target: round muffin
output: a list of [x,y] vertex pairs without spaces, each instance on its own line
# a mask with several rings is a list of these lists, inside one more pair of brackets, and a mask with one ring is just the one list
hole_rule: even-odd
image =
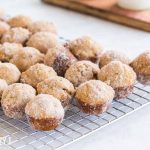
[[27,28],[32,22],[31,18],[27,16],[20,15],[16,15],[18,16],[15,16],[11,18],[8,20],[8,24],[12,27],[20,27]]
[[21,74],[21,82],[26,83],[30,85],[31,85],[36,88],[37,84],[40,82],[41,82],[46,79],[49,78],[57,76],[57,74],[53,69],[52,67],[47,66],[43,64],[36,64],[32,66],[31,67]]
[[30,33],[27,29],[20,27],[14,27],[16,28],[11,28],[9,31],[4,34],[3,35],[1,39],[1,40],[2,43],[6,42],[13,43],[17,43],[24,44],[28,39],[30,35]]
[[7,89],[8,85],[6,81],[2,79],[0,79],[0,102],[2,97],[3,91]]
[[25,114],[25,107],[28,102],[35,97],[36,92],[34,88],[33,89],[30,85],[19,83],[14,83],[14,84],[7,86],[9,87],[5,90],[4,91],[2,95],[1,103],[2,107],[3,110],[5,115],[11,118],[18,119],[22,118]]
[[1,45],[0,46],[0,61],[5,62],[9,62],[12,57],[16,54],[22,49],[22,45],[17,43],[6,43],[8,42],[5,43]]
[[132,69],[133,68],[137,75],[137,80],[141,83],[145,85],[150,85],[150,51],[145,51],[132,61],[130,65],[131,65]]
[[76,90],[76,92],[75,97],[79,107],[80,107],[82,111],[89,114],[93,114],[97,115],[102,113],[106,111],[109,107],[114,97],[115,93],[112,87],[109,86],[103,82],[96,80],[90,80],[80,85]]
[[38,21],[31,23],[28,27],[29,31],[33,32],[31,33],[42,32],[50,32],[56,34],[57,34],[57,30],[55,25],[53,23],[45,21]]
[[128,57],[123,53],[118,51],[107,51],[105,52],[100,56],[99,60],[99,64],[100,68],[106,65],[112,61],[120,61],[125,64],[129,65],[130,61]]
[[30,124],[32,128],[38,130],[47,131],[52,130],[58,127],[61,123],[64,117],[64,110],[59,100],[50,95],[46,94],[40,94],[38,95],[26,105],[25,110],[26,115]]
[[39,50],[41,51],[39,52],[45,53],[47,52],[49,48],[55,47],[57,44],[57,39],[56,35],[53,34],[49,32],[38,32],[32,35],[27,43],[27,46],[30,46],[38,49]]
[[82,60],[84,61],[79,61],[71,65],[67,70],[65,74],[65,78],[72,82],[75,87],[79,86],[82,83],[89,80],[96,79],[97,77],[98,71],[99,73],[99,69],[98,65],[95,64],[89,61],[88,61]]
[[60,76],[64,76],[64,75],[66,71],[71,65],[72,64],[76,62],[77,62],[77,60],[69,50],[65,47],[61,45],[59,45],[53,48],[49,49],[45,57],[44,63],[49,66],[53,67],[53,68],[57,73]]
[[131,93],[132,93],[135,81],[136,81],[136,75],[132,68],[129,66],[120,62],[121,61],[113,61],[106,65],[102,68],[101,69],[98,74],[98,79],[106,83],[112,87],[115,91],[115,98],[118,99],[125,98]]
[[67,44],[67,46],[74,55],[80,60],[90,60],[94,62],[96,62],[99,56],[102,52],[102,50],[99,44],[94,41],[89,37],[88,36],[84,36],[84,37],[79,38],[72,41]]
[[0,37],[10,29],[10,27],[6,22],[2,21],[0,21]]
[[12,59],[9,61],[14,64],[18,67],[21,72],[25,71],[26,70],[31,66],[37,63],[42,63],[44,60],[44,55],[37,50],[37,49],[30,47],[24,47],[24,48],[14,55]]
[[72,83],[66,79],[65,78],[56,76],[57,77],[53,77],[45,80],[41,82],[37,85],[37,90],[39,94],[47,94],[51,95],[55,97],[61,101],[63,107],[66,108],[68,107],[73,96],[75,91],[74,87]]
[[19,70],[14,64],[8,63],[0,63],[0,79],[2,79],[6,80],[7,84],[11,84],[19,81],[20,77],[21,74]]

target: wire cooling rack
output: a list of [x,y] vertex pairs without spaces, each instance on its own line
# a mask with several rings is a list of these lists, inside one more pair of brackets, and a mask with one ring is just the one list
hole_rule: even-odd
[[102,127],[109,125],[113,122],[125,116],[150,103],[150,87],[148,86],[144,86],[138,83],[135,86],[134,91],[127,99],[123,99],[119,101],[113,101],[112,106],[107,112],[102,114],[98,116],[88,115],[83,113],[77,108],[75,103],[73,102],[71,107],[66,113],[65,118],[60,127],[55,130],[47,132],[41,132],[33,130],[32,130],[28,124],[26,119],[18,120],[13,119],[9,118],[4,115],[2,110],[0,109],[0,139],[2,142],[2,138],[1,137],[5,137],[5,141],[3,141],[5,143],[0,143],[1,144],[0,149],[3,150],[12,150],[16,149],[27,150],[33,150],[37,149],[44,150],[58,149],[63,147],[92,133],[98,130],[102,129]]

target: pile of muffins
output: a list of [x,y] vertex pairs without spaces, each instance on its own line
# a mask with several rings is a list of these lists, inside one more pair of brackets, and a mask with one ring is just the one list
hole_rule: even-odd
[[87,36],[82,37],[65,43],[58,42],[57,29],[53,23],[44,21],[34,21],[29,17],[21,15],[6,19],[0,12],[0,83],[0,98],[1,106],[6,116],[16,119],[20,119],[26,116],[30,125],[33,129],[46,131],[54,129],[59,126],[63,119],[65,112],[69,107],[72,100],[74,98],[80,110],[86,113],[96,115],[103,113],[109,108],[113,99],[119,100],[125,98],[132,93],[136,79],[143,84],[150,85],[150,51],[145,52],[132,61],[129,60],[128,57],[121,53],[116,51],[108,51],[104,52],[99,44]]

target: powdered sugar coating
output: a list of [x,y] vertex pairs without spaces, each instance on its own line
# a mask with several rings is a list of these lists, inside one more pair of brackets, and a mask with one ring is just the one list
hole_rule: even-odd
[[8,86],[7,82],[5,80],[1,79],[0,80],[0,102],[1,100],[1,99],[3,92]]
[[1,41],[2,43],[6,42],[13,43],[17,43],[24,44],[28,39],[30,35],[30,33],[27,29],[20,27],[14,27],[16,28],[11,28],[9,31],[4,34],[3,35]]
[[63,118],[64,116],[64,110],[59,100],[52,96],[47,94],[40,94],[38,95],[26,105],[25,112],[27,115],[36,119],[41,119],[56,118],[56,119],[59,118]]
[[27,43],[27,46],[33,47],[38,49],[40,52],[45,53],[47,52],[49,48],[55,47],[57,44],[57,39],[56,35],[53,34],[49,32],[38,32],[34,34],[30,37],[30,38]]
[[116,61],[114,60],[121,61],[123,63],[128,65],[130,62],[129,58],[123,53],[118,51],[107,51],[105,52],[100,56],[99,61],[99,66],[102,67],[106,65],[112,61]]
[[43,64],[38,64],[40,63],[36,64],[30,67],[26,71],[21,74],[21,82],[29,84],[36,88],[37,84],[46,79],[49,78],[56,76],[57,76],[57,74],[53,69],[52,67],[47,66]]
[[7,86],[9,87],[5,90],[4,91],[2,95],[2,99],[1,101],[2,107],[4,111],[5,115],[9,116],[7,117],[16,118],[22,118],[24,115],[25,111],[25,107],[28,102],[32,99],[33,99],[36,93],[35,89],[30,86],[31,85],[19,83],[14,83],[14,84]]
[[100,104],[104,104],[109,102],[113,100],[115,93],[113,89],[111,88],[113,87],[108,86],[108,85],[101,81],[95,80],[90,80],[82,84],[76,89],[76,93],[75,95],[76,99],[88,104],[93,105]]
[[94,79],[98,78],[97,77],[97,73],[99,72],[99,68],[98,65],[95,64],[89,61],[88,61],[82,60],[84,61],[79,61],[71,65],[67,70],[65,74],[65,78],[72,82],[75,85],[73,86],[78,86],[82,83],[89,80]]
[[20,72],[18,68],[14,65],[10,63],[0,63],[0,79],[2,79],[6,80],[7,83],[10,84],[17,82],[18,82],[18,81],[20,78],[21,73]]
[[2,21],[0,21],[0,36],[1,36],[5,33],[10,29],[10,27],[6,22]]
[[136,75],[132,68],[129,66],[120,62],[121,61],[113,61],[103,67],[101,69],[98,74],[98,79],[106,83],[114,88],[122,87],[126,87],[131,86],[135,83],[136,79]]
[[26,47],[22,48],[19,52],[18,50],[18,53],[14,54],[13,58],[9,61],[14,64],[18,67],[21,72],[26,70],[31,66],[37,63],[42,63],[44,59],[44,54],[41,53],[36,49],[32,47]]

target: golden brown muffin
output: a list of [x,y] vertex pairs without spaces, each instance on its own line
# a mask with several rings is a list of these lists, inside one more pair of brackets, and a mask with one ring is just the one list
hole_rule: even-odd
[[3,62],[9,62],[12,57],[16,54],[22,49],[22,45],[17,43],[6,43],[8,42],[5,43],[1,45],[0,46],[0,60]]
[[28,27],[29,31],[33,32],[31,33],[44,32],[50,32],[56,34],[57,34],[57,30],[55,25],[53,23],[45,21],[38,21],[31,23]]
[[0,37],[10,29],[10,27],[6,22],[2,21],[0,21]]
[[37,85],[37,90],[39,94],[49,94],[55,97],[61,101],[63,107],[66,108],[68,107],[73,96],[75,91],[74,87],[72,83],[66,79],[65,78],[56,76],[57,77],[53,77],[45,80],[41,82]]
[[112,87],[108,86],[108,85],[101,81],[95,80],[90,80],[80,85],[76,90],[75,98],[76,98],[78,104],[82,111],[89,114],[93,114],[97,115],[102,113],[106,111],[110,105],[114,97],[115,93]]
[[58,75],[57,74],[53,69],[52,67],[47,66],[43,64],[36,64],[32,66],[31,67],[21,74],[21,82],[26,83],[36,88],[37,84],[48,78],[54,77]]
[[46,94],[40,94],[38,95],[26,105],[25,110],[25,112],[27,116],[29,122],[32,128],[38,130],[47,131],[52,130],[58,127],[61,123],[64,117],[64,110],[59,100],[50,95]]
[[90,60],[94,62],[96,62],[99,56],[102,52],[102,50],[99,44],[94,41],[89,37],[88,36],[84,36],[84,37],[79,38],[72,41],[67,44],[67,46],[74,55],[80,60]]
[[20,72],[18,68],[14,65],[10,63],[0,63],[0,79],[2,79],[6,80],[7,84],[11,84],[19,81],[21,73]]
[[53,68],[57,73],[58,75],[63,76],[64,76],[64,75],[66,71],[71,65],[72,64],[76,62],[77,62],[77,60],[73,55],[68,49],[61,45],[59,45],[53,48],[49,49],[45,57],[44,63],[49,66],[53,67]]
[[26,47],[22,48],[18,53],[16,53],[10,61],[10,62],[14,64],[18,67],[21,72],[25,71],[26,70],[31,66],[37,63],[42,63],[44,60],[44,55],[41,53],[36,49],[32,47]]
[[2,95],[2,101],[1,99],[2,108],[6,116],[10,117],[11,118],[19,119],[23,117],[25,114],[25,107],[28,102],[34,98],[36,93],[35,89],[30,86],[31,85],[19,83],[14,83],[14,84],[7,86],[9,87],[5,90],[4,91]]
[[[2,97],[3,91],[7,89],[8,85],[6,81],[2,79],[0,79],[0,103],[1,103],[1,99]],[[0,105],[1,105],[1,104],[0,104]]]
[[79,86],[80,84],[84,82],[92,79],[96,79],[97,77],[98,71],[99,73],[99,69],[98,65],[95,64],[89,61],[82,60],[84,61],[79,61],[71,65],[67,70],[65,74],[65,78],[72,82],[75,87]]
[[4,34],[3,35],[1,41],[2,43],[6,42],[13,43],[18,43],[23,44],[29,39],[30,33],[27,29],[20,27],[14,27],[16,28],[11,28],[9,31]]
[[12,27],[20,27],[27,28],[32,22],[31,18],[27,16],[20,15],[16,15],[18,16],[15,16],[11,18],[8,20],[8,24]]
[[47,52],[49,48],[55,47],[57,44],[57,39],[56,35],[53,34],[49,32],[38,32],[32,35],[27,43],[27,45],[38,49],[40,52],[45,53]]
[[118,99],[125,98],[131,93],[132,93],[135,81],[136,81],[136,75],[132,68],[129,66],[120,62],[121,61],[113,61],[106,65],[102,68],[101,69],[98,74],[98,79],[106,83],[112,87],[115,91],[115,98]]
[[99,60],[99,64],[100,68],[106,65],[112,61],[116,61],[114,60],[119,61],[120,61],[125,64],[129,65],[130,61],[128,57],[123,53],[118,51],[108,51],[104,52],[100,57]]
[[133,68],[137,75],[137,80],[143,84],[146,85],[150,85],[150,51],[145,51],[132,61],[130,65],[131,65],[132,69]]

